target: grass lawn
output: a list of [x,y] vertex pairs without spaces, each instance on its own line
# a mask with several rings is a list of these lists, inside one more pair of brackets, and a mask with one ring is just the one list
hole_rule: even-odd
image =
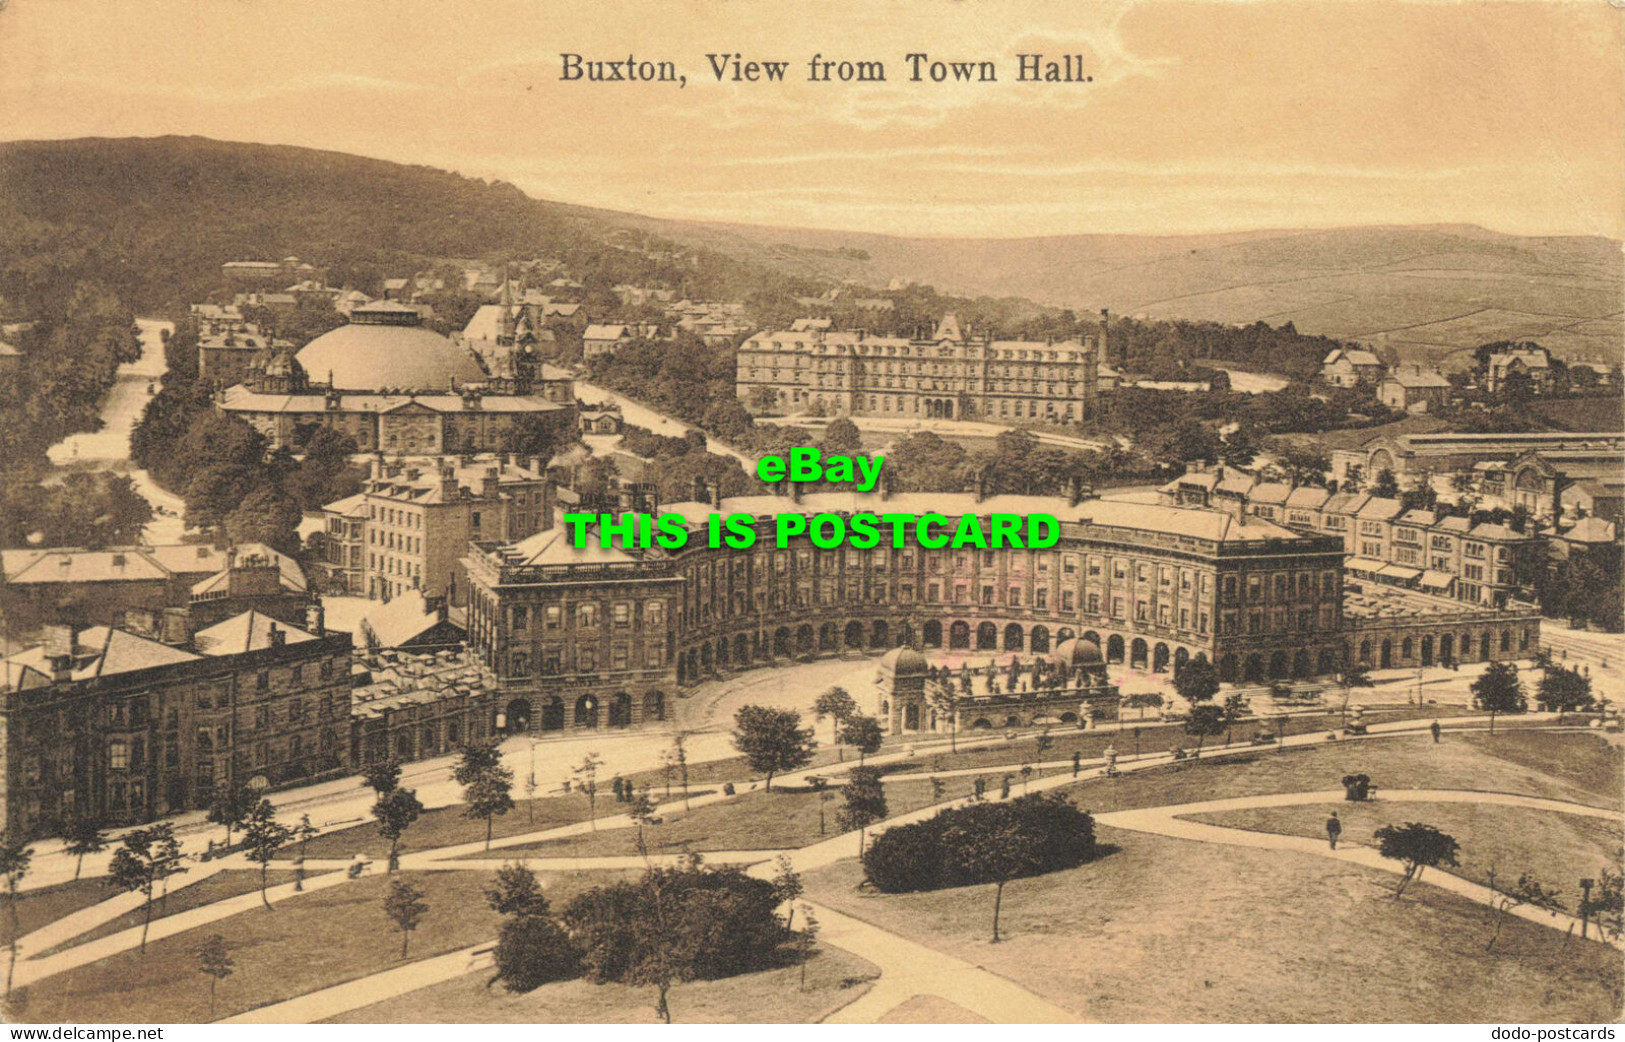
[[1385,803],[1379,802],[1261,809],[1190,816],[1194,820],[1222,826],[1322,838],[1328,811],[1337,809],[1344,829],[1340,843],[1376,846],[1371,834],[1381,826],[1416,821],[1433,825],[1458,840],[1460,866],[1448,871],[1488,886],[1490,869],[1494,870],[1498,887],[1509,888],[1524,871],[1548,888],[1559,889],[1561,903],[1572,913],[1579,898],[1578,879],[1597,876],[1605,865],[1616,872],[1625,830],[1618,822],[1504,806],[1433,803]]
[[[20,1018],[32,1023],[193,1023],[208,1020],[207,979],[197,972],[196,947],[211,934],[221,933],[237,971],[218,988],[216,1018],[226,1016],[399,966],[400,935],[381,907],[391,878],[405,878],[423,888],[429,909],[411,940],[408,962],[495,939],[499,918],[487,908],[482,892],[491,875],[481,872],[434,872],[371,876],[279,903],[272,911],[261,907],[149,944],[146,954],[133,950],[31,984]],[[615,877],[608,874],[541,874],[540,879],[556,906],[583,889]]]
[[[20,936],[24,936],[50,923],[115,896],[117,892],[107,886],[105,877],[92,877],[22,892],[18,895],[16,907]],[[0,945],[10,945],[12,925],[9,910],[0,911]]]
[[1448,731],[1437,746],[1426,733],[1279,751],[1269,748],[1214,760],[1190,760],[1110,779],[1086,780],[1066,789],[1080,807],[1097,812],[1140,808],[1252,795],[1336,789],[1344,774],[1367,773],[1380,789],[1452,789],[1506,792],[1585,803],[1594,806],[1619,806],[1621,750],[1607,745],[1600,736],[1580,732],[1507,731],[1492,737],[1483,733],[1452,736]]
[[[543,830],[589,820],[589,803],[585,795],[573,794],[531,800],[517,799],[515,809],[494,819],[492,837],[499,838]],[[462,804],[425,811],[401,838],[400,853],[405,853],[485,840],[485,820],[464,818]],[[372,858],[387,858],[390,843],[378,833],[376,822],[370,819],[366,822],[311,839],[306,856],[310,858],[348,858],[360,853]],[[624,805],[618,805],[606,787],[597,798],[597,814],[601,817],[612,816],[624,810]],[[278,860],[292,860],[300,849],[295,843],[277,853]],[[700,795],[705,791],[691,788],[692,795]]]
[[[258,868],[251,871],[223,871],[199,882],[177,889],[154,901],[152,919],[154,923],[165,917],[240,895],[258,891],[261,886]],[[128,928],[141,926],[145,918],[144,905],[134,909],[81,935],[67,940],[40,954],[48,954],[117,933]],[[267,873],[267,886],[293,881],[297,873],[287,870],[272,870]]]
[[[1195,748],[1195,741],[1179,726],[1143,726],[1137,743],[1132,731],[1137,722],[1131,713],[1125,720],[1126,730],[1057,730],[1051,733],[1052,747],[1040,754],[1036,746],[1037,735],[1025,735],[993,746],[957,752],[939,751],[888,767],[888,774],[941,771],[1037,762],[1067,761],[1076,750],[1084,760],[1101,759],[1107,746],[1114,746],[1121,756],[1132,757],[1137,747],[1141,755],[1169,751],[1176,747]],[[1425,710],[1372,711],[1365,714],[1367,724],[1416,719],[1444,719],[1472,712],[1454,707],[1431,707]],[[1289,718],[1285,733],[1291,735],[1324,731],[1341,726],[1338,714],[1316,714]],[[1239,721],[1233,729],[1233,742],[1244,744],[1258,731],[1277,733],[1273,723],[1253,716]],[[989,731],[960,732],[961,741],[986,740]],[[1207,747],[1222,747],[1224,739],[1220,738]]]
[[[368,1024],[391,1023],[599,1023],[638,1024],[659,1023],[654,1013],[654,990],[616,984],[598,985],[579,980],[554,983],[524,994],[510,994],[500,985],[487,989],[490,971],[482,971],[353,1011],[326,1023]],[[877,971],[873,965],[839,949],[824,947],[806,965],[806,990],[800,989],[800,964],[717,980],[680,983],[668,995],[674,1023],[814,1023],[864,994]]]
[[[797,849],[840,833],[835,816],[843,802],[834,788],[828,789],[836,798],[824,803],[817,792],[808,788],[777,788],[743,793],[735,800],[698,807],[644,830],[650,853],[679,853],[690,851]],[[503,849],[503,857],[558,857],[629,856],[637,854],[635,828],[621,828]],[[929,785],[886,786],[890,815],[901,814],[935,802]],[[974,778],[945,778],[945,800],[973,792]],[[819,816],[821,806],[825,817],[825,832],[820,833]],[[996,792],[997,779],[989,783]]]
[[1087,866],[1011,883],[1004,891],[1000,945],[989,944],[994,887],[982,886],[903,895],[860,893],[861,866],[850,860],[806,874],[807,897],[1001,974],[1085,1019],[1111,1023],[1179,1022],[1612,1022],[1621,1012],[1622,965],[1617,950],[1518,919],[1509,921],[1493,954],[1482,950],[1490,935],[1487,909],[1423,884],[1393,901],[1394,876],[1309,855],[1233,848],[1102,828],[1099,839],[1119,849]]

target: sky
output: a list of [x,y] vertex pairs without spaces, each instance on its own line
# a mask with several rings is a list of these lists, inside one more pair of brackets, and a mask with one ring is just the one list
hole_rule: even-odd
[[[1071,233],[1170,234],[1272,228],[1467,222],[1510,233],[1625,235],[1625,11],[1600,0],[1453,3],[1326,0],[1179,3],[1013,0],[0,0],[0,140],[180,134],[331,149],[509,181],[537,197],[664,217],[931,236],[1022,236]],[[668,60],[688,83],[561,81],[563,52],[594,60]],[[995,63],[996,82],[910,82],[906,54]],[[1015,81],[1019,54],[1071,55],[1093,82],[1037,84]],[[812,57],[884,62],[886,83],[808,83]],[[784,82],[717,82],[706,55],[789,62]]]

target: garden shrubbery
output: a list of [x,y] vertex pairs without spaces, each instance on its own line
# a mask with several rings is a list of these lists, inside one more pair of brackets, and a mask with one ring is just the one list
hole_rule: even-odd
[[978,803],[943,811],[926,821],[890,828],[871,843],[861,858],[870,883],[882,892],[895,893],[988,883],[1075,867],[1094,858],[1096,850],[1093,819],[1060,794],[1027,796],[999,803]]

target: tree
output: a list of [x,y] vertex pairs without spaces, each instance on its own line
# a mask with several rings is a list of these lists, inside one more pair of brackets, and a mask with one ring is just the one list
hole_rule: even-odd
[[1248,715],[1249,711],[1246,699],[1241,694],[1231,694],[1226,697],[1222,706],[1224,714],[1226,741],[1227,746],[1231,743],[1234,723]]
[[98,853],[107,848],[107,836],[97,819],[75,813],[67,821],[64,835],[65,843],[64,848],[65,852],[76,857],[75,881],[80,878],[83,860],[86,855]]
[[1220,690],[1220,682],[1216,669],[1205,659],[1193,659],[1186,662],[1180,669],[1175,679],[1175,688],[1179,695],[1193,706],[1211,700]]
[[199,960],[199,972],[209,977],[209,1006],[211,1019],[215,1013],[216,986],[234,972],[234,962],[229,955],[223,936],[217,933],[210,936],[194,950]]
[[861,432],[853,421],[844,417],[833,420],[828,424],[820,441],[820,446],[826,454],[852,455],[861,452],[862,448]]
[[1555,708],[1561,717],[1565,711],[1589,709],[1594,703],[1590,678],[1580,673],[1578,669],[1568,669],[1550,664],[1544,671],[1537,690],[1537,698],[1549,710]]
[[816,940],[822,926],[814,914],[810,905],[802,904],[803,927],[797,936],[797,946],[800,959],[800,969],[799,990],[805,991],[806,967],[816,950]]
[[460,784],[466,786],[477,780],[484,772],[502,766],[502,759],[497,743],[475,743],[464,747],[453,771],[453,778]]
[[1046,726],[1035,739],[1035,757],[1037,773],[1042,777],[1042,763],[1045,755],[1054,746],[1054,739]]
[[1206,737],[1224,734],[1228,726],[1226,710],[1222,706],[1210,704],[1199,704],[1193,706],[1185,722],[1185,733],[1198,737],[1198,745],[1195,756],[1199,758]]
[[485,848],[489,851],[495,816],[504,815],[515,806],[511,793],[514,776],[511,769],[503,765],[500,753],[494,744],[486,745],[466,746],[458,764],[454,770],[454,778],[463,785],[465,805],[464,816],[473,819],[483,818],[486,822]]
[[1470,686],[1475,708],[1490,712],[1490,732],[1493,736],[1496,715],[1502,713],[1522,713],[1527,709],[1527,703],[1523,686],[1515,667],[1508,663],[1491,663]]
[[596,774],[605,762],[596,752],[589,751],[581,763],[571,770],[581,777],[580,787],[585,791],[589,801],[589,816],[593,830],[596,831],[596,817],[595,813],[596,797]]
[[1401,882],[1393,896],[1397,899],[1411,881],[1420,877],[1425,868],[1441,865],[1457,866],[1458,844],[1454,838],[1427,824],[1409,822],[1401,826],[1387,825],[1374,832],[1381,856],[1402,862],[1406,867]]
[[819,695],[813,706],[816,720],[820,721],[828,717],[832,723],[832,742],[839,743],[839,730],[845,723],[859,712],[858,704],[845,689],[838,686],[833,686]]
[[1152,693],[1142,693],[1125,696],[1123,706],[1130,708],[1137,708],[1139,712],[1139,719],[1143,720],[1146,708],[1160,708],[1163,704],[1163,699],[1160,694]]
[[163,823],[126,833],[110,864],[109,885],[121,892],[139,892],[145,897],[143,927],[139,951],[144,952],[152,914],[156,883],[188,870],[179,865],[181,858],[181,843],[175,838],[171,824]]
[[[662,820],[655,815],[656,806],[646,787],[630,798],[627,814],[637,827],[636,845],[640,855],[647,858],[648,850],[645,839],[645,827],[657,824]],[[631,783],[627,782],[627,788],[631,789]]]
[[841,740],[844,744],[854,746],[860,753],[860,766],[867,756],[876,752],[881,748],[884,735],[879,722],[873,717],[862,715],[855,715],[847,720],[841,732]]
[[380,796],[386,795],[398,788],[402,773],[402,763],[396,759],[392,757],[380,761],[376,761],[363,767],[362,774],[364,784],[371,788]]
[[232,783],[216,789],[208,810],[207,821],[221,825],[226,829],[226,846],[231,847],[232,830],[241,826],[256,804],[255,796],[243,783]]
[[1488,886],[1491,893],[1490,905],[1492,910],[1493,932],[1485,947],[1486,952],[1491,950],[1499,938],[1508,912],[1518,905],[1527,904],[1552,911],[1560,910],[1559,891],[1547,888],[1524,872],[1512,887],[1502,890],[1497,888],[1495,867],[1493,863],[1487,870]]
[[407,828],[418,819],[424,808],[413,790],[396,788],[378,798],[371,811],[378,823],[380,834],[391,842],[387,870],[393,872],[399,868],[398,848],[400,840]]
[[995,887],[992,943],[1000,943],[999,927],[1003,888],[1010,880],[1037,868],[1019,825],[1014,820],[1006,819],[952,826],[942,832],[944,848],[953,852],[956,870],[978,877],[991,879]]
[[491,883],[484,891],[487,902],[491,909],[501,915],[514,916],[540,915],[549,912],[549,904],[533,872],[521,863],[505,863],[498,870]]
[[751,770],[767,773],[765,790],[770,791],[774,774],[803,767],[810,763],[816,743],[812,730],[800,728],[801,715],[793,711],[747,704],[735,713],[734,745],[746,758]]
[[866,840],[866,830],[868,826],[886,817],[888,808],[878,768],[860,766],[850,771],[847,784],[840,790],[846,803],[836,811],[837,826],[844,831],[858,830],[860,834],[860,857]]
[[17,906],[19,886],[31,868],[33,849],[27,846],[22,837],[10,830],[0,834],[0,876],[4,877],[10,929],[10,958],[5,993],[8,999],[11,995],[12,985],[17,957],[17,945],[20,935],[20,924]]
[[772,881],[776,899],[786,910],[785,928],[793,930],[794,904],[804,893],[804,885],[801,875],[795,870],[793,861],[788,854],[782,853],[775,860],[776,871]]
[[1368,688],[1373,686],[1367,667],[1359,662],[1346,661],[1339,675],[1339,682],[1344,691],[1341,714],[1341,725],[1346,728],[1348,707],[1353,687]]
[[750,877],[736,869],[712,870],[691,856],[674,868],[651,868],[641,879],[595,887],[571,900],[562,917],[579,950],[584,977],[596,983],[617,982],[656,989],[655,1013],[669,1024],[671,1017],[669,993],[678,982],[696,979],[716,979],[773,965],[789,936],[778,914],[775,887],[767,881]]
[[1384,468],[1378,472],[1370,490],[1371,494],[1376,497],[1390,499],[1398,498],[1400,489],[1392,469]]
[[224,521],[227,538],[234,544],[262,543],[285,554],[295,554],[300,549],[297,528],[302,518],[301,506],[278,485],[267,485],[249,492],[234,509],[227,514]]
[[[679,731],[673,735],[672,746],[662,756],[662,762],[669,771],[674,771],[678,774],[685,803],[685,809],[688,805],[688,763],[686,749],[687,732]],[[668,799],[670,794],[668,780]]]
[[262,901],[267,909],[271,909],[267,894],[267,876],[269,864],[279,849],[293,838],[295,831],[275,820],[275,808],[269,800],[262,798],[243,824],[245,855],[249,861],[260,864]]
[[417,928],[429,907],[423,900],[424,892],[418,886],[401,879],[394,879],[384,900],[384,911],[402,933],[401,958],[406,958],[410,933]]

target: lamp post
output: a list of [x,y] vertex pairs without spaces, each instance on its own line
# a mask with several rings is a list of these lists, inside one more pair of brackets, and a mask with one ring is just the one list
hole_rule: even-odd
[[1589,911],[1590,893],[1596,881],[1592,878],[1582,878],[1579,882],[1582,892],[1582,900],[1579,907],[1582,931],[1582,939],[1586,939]]

